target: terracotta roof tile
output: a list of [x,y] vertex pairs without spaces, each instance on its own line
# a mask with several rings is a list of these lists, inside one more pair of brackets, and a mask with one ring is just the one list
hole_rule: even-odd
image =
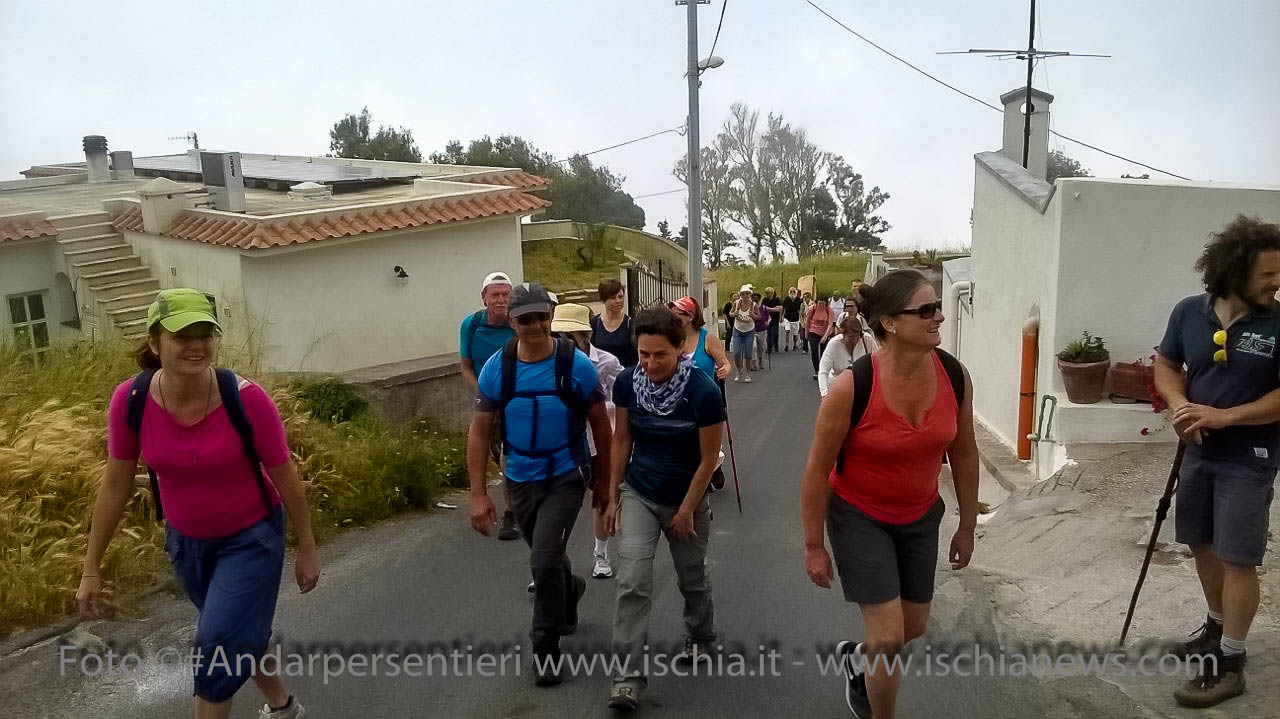
[[510,186],[523,191],[547,189],[551,184],[551,180],[520,170],[504,170],[472,176],[455,180],[461,182]]
[[136,205],[128,205],[124,211],[112,219],[112,223],[116,230],[121,231],[130,231],[143,232],[143,222],[140,207]]
[[[550,205],[546,200],[516,191],[474,197],[426,198],[410,204],[387,208],[358,208],[332,216],[309,217],[305,216],[273,221],[267,218],[236,218],[191,211],[182,212],[165,234],[170,236],[211,244],[245,249],[274,247],[370,233],[380,231],[404,229],[508,214],[532,212]],[[141,229],[141,214],[136,208],[129,208],[114,220],[117,229]]]
[[31,219],[0,220],[0,242],[49,236],[56,236],[58,233],[51,223],[43,219]]

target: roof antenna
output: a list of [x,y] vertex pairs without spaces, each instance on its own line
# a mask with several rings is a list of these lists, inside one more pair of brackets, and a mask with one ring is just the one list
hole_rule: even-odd
[[1030,30],[1027,48],[1019,50],[981,49],[970,49],[966,51],[941,52],[936,54],[984,54],[1001,60],[1014,58],[1027,61],[1026,90],[1023,112],[1025,118],[1024,127],[1023,159],[1021,164],[1025,169],[1028,165],[1029,142],[1031,131],[1031,120],[1034,109],[1032,102],[1032,78],[1036,59],[1058,57],[1096,57],[1109,58],[1111,55],[1083,54],[1060,51],[1048,51],[1038,50],[1034,48],[1036,13],[1036,0],[1030,0]]
[[183,140],[191,142],[194,149],[199,150],[200,148],[198,140],[198,134],[194,131],[189,131],[186,135],[169,137],[168,140]]

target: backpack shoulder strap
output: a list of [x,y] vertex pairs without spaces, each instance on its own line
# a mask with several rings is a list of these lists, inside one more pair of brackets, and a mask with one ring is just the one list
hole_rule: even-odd
[[518,339],[512,336],[505,344],[501,352],[501,378],[499,404],[501,409],[505,409],[515,395],[517,367],[517,349]]
[[136,434],[140,433],[142,420],[150,385],[154,377],[155,370],[144,370],[135,376],[128,395],[126,409],[126,418],[128,427]]
[[263,473],[261,461],[254,444],[253,430],[244,408],[236,375],[231,369],[216,368],[216,374],[220,397],[230,422],[241,439],[244,453],[248,458],[255,474],[266,511],[269,515],[272,508],[270,496]]
[[[155,370],[144,370],[134,377],[127,400],[126,411],[126,419],[127,425],[134,434],[140,438],[142,421],[150,386],[155,374]],[[162,521],[164,517],[160,496],[157,475],[148,463],[147,467],[156,521]]]
[[949,378],[958,407],[964,403],[965,395],[965,381],[964,370],[959,360],[939,347],[936,351]]
[[[849,429],[851,431],[858,425],[867,408],[874,380],[874,365],[870,354],[865,354],[854,361],[850,368],[853,374],[854,388],[854,401],[851,409]],[[838,473],[843,474],[844,462],[844,450],[843,445],[837,457],[836,469]]]
[[573,367],[577,350],[576,346],[570,341],[562,339],[556,339],[555,383],[558,396],[562,401],[578,419],[584,418],[587,410],[587,405],[574,387]]
[[[487,310],[481,309],[471,315],[468,321],[468,352],[470,353],[474,346],[474,340],[479,328],[485,319]],[[475,369],[478,373],[478,368]]]

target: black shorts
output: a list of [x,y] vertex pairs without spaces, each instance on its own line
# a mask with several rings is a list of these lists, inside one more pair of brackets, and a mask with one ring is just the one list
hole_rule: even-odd
[[1185,456],[1180,471],[1175,514],[1176,541],[1190,545],[1208,545],[1216,558],[1233,564],[1260,566],[1266,551],[1270,505],[1274,494],[1275,470],[1201,457],[1188,452]]
[[900,597],[906,601],[924,604],[932,601],[937,559],[940,521],[946,509],[941,496],[920,520],[904,525],[884,523],[869,516],[831,491],[828,504],[827,528],[835,564],[846,601],[862,604],[882,603]]

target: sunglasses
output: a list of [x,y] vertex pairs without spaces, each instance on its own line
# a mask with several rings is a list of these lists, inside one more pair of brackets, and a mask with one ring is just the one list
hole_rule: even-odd
[[551,315],[547,313],[528,313],[515,318],[516,323],[523,326],[548,323],[551,319]]
[[1214,345],[1219,348],[1214,352],[1213,357],[1214,363],[1222,364],[1226,364],[1227,360],[1227,355],[1226,346],[1228,338],[1226,331],[1222,330],[1218,330],[1214,334],[1212,338]]
[[927,320],[932,319],[942,308],[944,301],[940,300],[936,302],[919,306],[915,308],[909,308],[898,312],[892,313],[896,316],[900,315],[915,314],[922,319]]

